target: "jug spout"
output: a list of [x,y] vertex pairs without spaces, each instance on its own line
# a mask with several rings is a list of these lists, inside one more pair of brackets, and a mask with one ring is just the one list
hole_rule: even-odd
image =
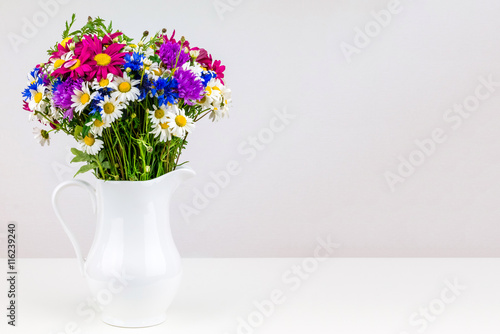
[[179,177],[181,181],[185,181],[195,176],[196,174],[193,169],[187,166],[180,166],[170,173],[176,173],[178,177]]

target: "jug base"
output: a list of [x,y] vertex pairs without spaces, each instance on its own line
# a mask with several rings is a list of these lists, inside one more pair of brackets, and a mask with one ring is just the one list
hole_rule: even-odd
[[106,324],[117,327],[134,328],[141,328],[154,326],[158,325],[162,323],[166,320],[166,314],[162,314],[157,316],[148,318],[140,319],[126,319],[128,320],[119,319],[102,315],[101,320]]

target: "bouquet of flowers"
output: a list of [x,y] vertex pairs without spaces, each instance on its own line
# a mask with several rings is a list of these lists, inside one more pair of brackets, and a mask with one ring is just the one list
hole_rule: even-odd
[[224,82],[224,67],[219,59],[214,61],[205,49],[194,47],[183,37],[175,40],[175,30],[169,38],[165,29],[148,38],[149,34],[146,30],[138,43],[119,31],[114,31],[111,23],[107,26],[102,18],[90,19],[81,29],[71,31],[75,18],[74,13],[71,22],[67,22],[61,41],[48,51],[49,59],[44,63],[37,65],[28,77],[28,87],[23,91],[24,109],[29,112],[30,119],[45,125],[34,129],[35,138],[42,144],[49,144],[52,134],[61,131],[74,137],[82,150],[73,148],[72,152],[75,156],[72,162],[86,162],[76,174],[93,170],[95,177],[106,180],[148,180],[172,171],[177,167],[180,154],[187,144],[186,137],[195,127],[195,123],[208,115],[213,122],[227,116],[231,100],[231,92]]

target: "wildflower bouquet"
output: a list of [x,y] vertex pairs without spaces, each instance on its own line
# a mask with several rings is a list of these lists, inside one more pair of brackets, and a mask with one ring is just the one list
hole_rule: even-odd
[[47,128],[34,128],[34,136],[42,145],[49,144],[52,134],[61,131],[74,137],[82,150],[73,148],[72,152],[75,156],[72,162],[86,162],[76,174],[93,170],[97,178],[108,180],[148,180],[172,171],[177,167],[180,154],[187,144],[186,137],[195,127],[195,123],[208,115],[213,122],[227,116],[232,91],[224,84],[224,67],[218,59],[214,61],[205,49],[194,47],[183,37],[175,40],[175,31],[169,38],[165,29],[148,38],[149,33],[145,31],[139,42],[134,44],[131,39],[119,31],[114,31],[111,22],[107,27],[102,19],[89,17],[88,21],[81,29],[71,31],[75,18],[74,13],[71,22],[67,22],[61,41],[48,51],[49,59],[44,63],[37,65],[28,77],[28,86],[23,93],[25,110],[29,112],[30,119],[39,122]]

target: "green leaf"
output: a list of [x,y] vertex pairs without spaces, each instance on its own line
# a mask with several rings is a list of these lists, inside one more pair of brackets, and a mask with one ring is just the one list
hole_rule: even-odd
[[90,155],[79,150],[75,148],[71,148],[71,152],[76,156],[70,161],[73,162],[84,162],[93,161],[93,157]]
[[111,167],[111,165],[109,161],[106,161],[102,163],[103,170],[104,169],[110,169]]
[[80,135],[83,129],[82,126],[78,125],[76,126],[75,127],[74,134],[73,134],[76,140],[77,139],[78,141],[78,138]]
[[90,163],[92,164],[89,164],[82,166],[74,176],[74,177],[79,174],[82,173],[84,173],[97,168],[99,166],[95,163]]
[[87,135],[90,130],[90,126],[85,125],[84,127],[83,125],[82,133],[82,137],[88,136]]

